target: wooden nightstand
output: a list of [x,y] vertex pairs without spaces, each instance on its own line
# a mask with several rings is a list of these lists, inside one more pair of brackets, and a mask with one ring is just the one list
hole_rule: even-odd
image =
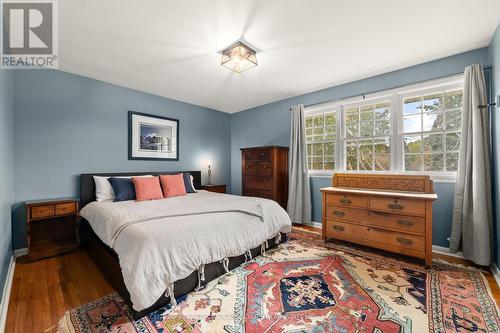
[[204,190],[212,192],[221,193],[227,193],[226,190],[227,185],[223,184],[224,185],[203,185],[202,188]]
[[78,201],[73,199],[58,199],[56,200],[30,201],[25,203],[27,215],[27,241],[28,255],[18,258],[21,262],[25,261],[29,262],[58,255],[63,253],[67,253],[73,251],[78,248],[77,225],[79,208]]

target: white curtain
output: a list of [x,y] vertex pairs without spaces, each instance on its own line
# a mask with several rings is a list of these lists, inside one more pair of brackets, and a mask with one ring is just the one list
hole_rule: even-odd
[[308,174],[307,157],[307,150],[305,132],[305,122],[304,109],[303,105],[295,105],[291,107],[290,143],[289,148],[289,187],[287,211],[291,219],[292,223],[307,224],[311,222],[311,208],[310,185]]
[[465,69],[462,125],[460,153],[454,201],[453,220],[450,245],[450,252],[456,252],[462,249],[464,257],[480,265],[489,265],[492,261],[493,238],[491,187],[490,158],[489,112],[488,108],[478,108],[478,106],[487,104],[486,86],[482,65],[473,65]]

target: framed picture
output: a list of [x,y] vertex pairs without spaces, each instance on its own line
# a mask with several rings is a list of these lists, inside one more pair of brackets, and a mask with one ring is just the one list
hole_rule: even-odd
[[128,124],[129,126],[129,149],[128,160],[179,160],[179,120],[170,118],[130,111],[128,112],[129,118]]

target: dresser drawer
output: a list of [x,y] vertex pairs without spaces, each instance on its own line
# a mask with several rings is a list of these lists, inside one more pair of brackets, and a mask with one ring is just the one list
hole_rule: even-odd
[[245,161],[244,175],[255,175],[268,176],[272,175],[272,164],[271,162],[251,161]]
[[271,157],[271,151],[269,150],[257,150],[257,159],[261,161],[270,161]]
[[349,207],[366,208],[368,207],[368,197],[362,196],[352,195],[336,194],[326,193],[326,205],[337,205],[345,207]]
[[41,206],[35,206],[31,207],[31,219],[39,219],[53,216],[54,214],[54,205],[45,205]]
[[69,203],[55,204],[55,215],[64,215],[75,214],[76,212],[76,204],[73,202]]
[[412,216],[408,216],[365,210],[353,209],[335,206],[326,206],[326,219],[338,219],[342,220],[379,228],[405,232],[409,232],[422,235],[425,234],[425,219],[420,217]]
[[268,176],[272,175],[272,163],[270,162],[258,162],[257,166],[258,172],[259,175]]
[[269,199],[271,199],[271,192],[269,191],[261,190],[247,189],[249,190],[245,190],[243,193],[244,196],[257,197]]
[[413,235],[390,231],[364,226],[346,223],[338,221],[327,221],[327,229],[326,231],[329,236],[343,240],[360,242],[361,241],[367,245],[378,244],[380,248],[394,251],[397,249],[408,250],[418,252],[425,252],[425,238],[422,236]]
[[421,217],[413,216],[409,216],[393,214],[377,212],[373,211],[367,211],[368,216],[366,220],[368,225],[384,228],[389,228],[395,230],[414,233],[424,235],[425,233],[425,218]]
[[257,175],[259,174],[258,163],[259,162],[253,161],[245,161],[244,172],[244,176],[249,175]]
[[373,210],[383,211],[387,212],[407,214],[416,215],[425,215],[425,201],[421,200],[414,200],[383,197],[370,197],[370,203],[369,208]]
[[243,159],[246,161],[257,160],[257,151],[255,150],[251,150],[247,151],[244,151],[243,154]]
[[271,177],[263,176],[248,176],[244,178],[244,187],[249,189],[270,190],[271,188],[271,182],[272,178]]

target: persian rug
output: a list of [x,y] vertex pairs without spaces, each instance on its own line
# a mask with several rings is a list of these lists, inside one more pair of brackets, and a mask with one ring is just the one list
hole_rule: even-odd
[[500,332],[500,321],[497,307],[491,295],[485,276],[480,270],[438,262],[430,269],[410,260],[343,244],[323,242],[318,235],[293,231],[288,242],[246,263],[206,285],[201,289],[179,299],[176,307],[167,306],[137,321],[131,320],[130,311],[121,298],[115,293],[67,312],[58,325],[58,333],[71,333],[137,332],[144,333],[217,332],[237,333],[284,332],[294,333],[359,332],[375,333],[388,332],[422,333],[427,332]]

